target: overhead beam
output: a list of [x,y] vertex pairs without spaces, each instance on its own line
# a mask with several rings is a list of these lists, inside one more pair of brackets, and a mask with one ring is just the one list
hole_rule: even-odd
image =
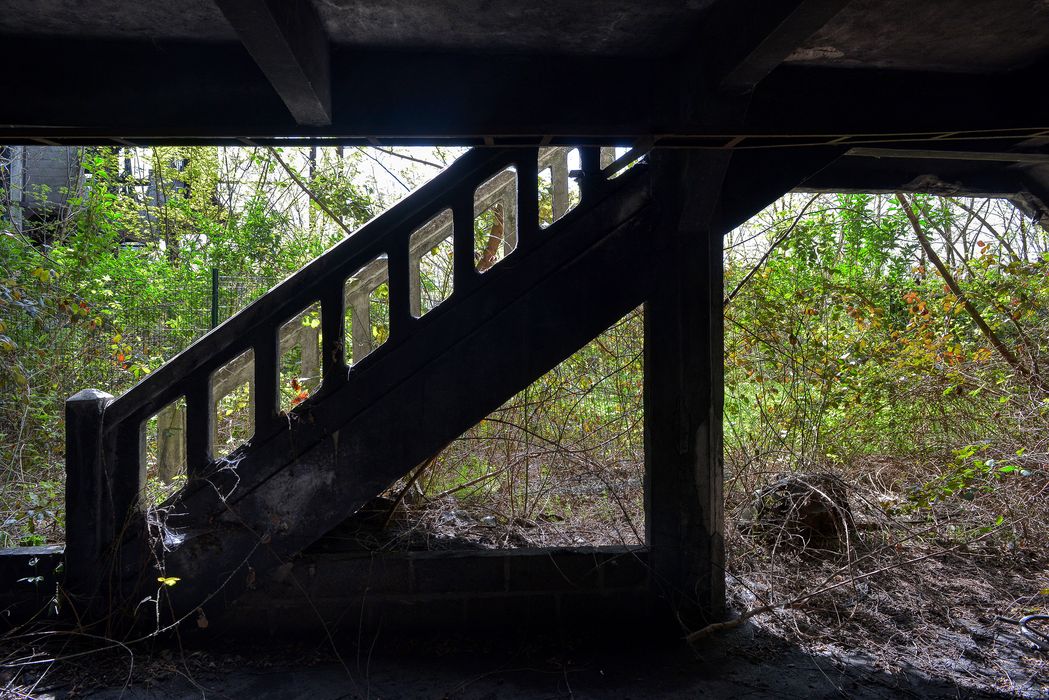
[[298,124],[304,126],[331,126],[333,119],[331,93],[330,50],[327,35],[314,7],[308,0],[214,0],[236,32],[241,42],[262,71]]
[[[732,92],[749,91],[770,73],[807,39],[824,26],[848,4],[849,0],[802,0],[793,4],[793,8],[781,21],[763,34],[757,33],[752,35],[752,48],[741,55],[734,64],[729,67],[720,84],[721,89]],[[772,3],[781,10],[793,3]]]
[[1023,188],[1016,199],[1018,205],[1027,205],[1021,207],[1024,211],[1037,220],[1042,227],[1049,232],[1049,168],[1033,167],[1028,169],[1020,175]]
[[[19,98],[0,102],[0,143],[30,143],[35,138],[62,144],[104,144],[119,139],[142,145],[162,143],[239,143],[238,137],[258,142],[299,137],[321,144],[416,143],[522,145],[585,143],[632,143],[654,137],[656,147],[725,148],[789,148],[829,145],[1005,152],[1040,134],[1049,134],[1049,92],[1029,90],[1049,69],[1049,62],[1004,75],[961,75],[882,70],[831,69],[783,64],[756,87],[745,112],[730,108],[731,98],[709,92],[697,100],[680,87],[677,58],[488,55],[331,48],[332,124],[321,126],[299,125],[248,53],[237,43],[151,42],[5,39],[5,49],[21,58],[20,69],[0,76],[0,89]],[[60,92],[49,88],[54,76],[71,65],[86,75],[109,75],[113,65],[122,65],[120,81],[70,81]],[[1025,108],[1019,111],[1007,100],[971,100],[973,94],[1025,94]]]
[[921,149],[862,147],[855,147],[848,150],[846,155],[859,157],[909,159],[950,160],[1038,164],[1045,165],[1049,164],[1049,153],[1012,152],[990,152],[961,150]]
[[[1049,122],[1049,96],[1025,88],[1049,67],[1049,61],[1042,61],[1026,68],[1002,74],[984,75],[865,68],[861,69],[783,64],[759,84],[754,92],[745,127],[758,133],[774,131],[785,135],[837,131],[846,138],[838,142],[858,146],[878,136],[894,133],[904,138],[926,139],[931,131],[945,131],[938,137],[948,141],[956,136],[1013,139],[1012,131],[1026,121],[1028,126]],[[973,89],[997,94],[1001,90],[1015,90],[1034,99],[1029,109],[1018,110],[1006,100],[981,100],[978,105],[972,102]],[[1026,140],[1037,134],[1031,131],[1020,140]],[[961,134],[965,131],[986,133]]]
[[684,69],[701,76],[704,88],[713,93],[741,94],[749,92],[805,40],[824,25],[847,4],[849,0],[720,0],[713,4],[703,20],[693,41],[685,47],[681,58]]
[[852,154],[838,159],[796,187],[797,191],[824,192],[864,192],[869,193],[916,192],[956,196],[1006,196],[1029,190],[1024,170],[1033,166],[1002,161],[911,158],[886,158],[858,157]]

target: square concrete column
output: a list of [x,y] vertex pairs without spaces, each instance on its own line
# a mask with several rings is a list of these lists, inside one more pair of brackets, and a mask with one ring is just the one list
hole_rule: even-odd
[[656,262],[653,272],[653,291],[645,307],[645,387],[646,521],[656,593],[667,601],[679,622],[689,629],[724,615],[724,582],[722,422],[723,386],[722,236],[712,227],[729,156],[685,151],[658,151],[652,154],[654,193],[660,207]]
[[103,553],[111,547],[115,533],[112,509],[109,505],[110,486],[107,482],[102,441],[103,415],[106,408],[113,399],[112,395],[93,389],[86,389],[67,399],[65,408],[66,428],[66,535],[65,568],[66,590],[73,596],[92,597],[101,585]]

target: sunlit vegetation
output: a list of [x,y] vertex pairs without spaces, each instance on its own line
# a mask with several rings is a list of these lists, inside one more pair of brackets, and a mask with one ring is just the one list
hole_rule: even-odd
[[[921,196],[791,194],[725,238],[725,459],[730,520],[736,517],[755,491],[786,473],[830,472],[868,483],[883,499],[884,512],[922,518],[949,503],[978,508],[964,532],[992,526],[1001,538],[1034,541],[1040,532],[1024,511],[1045,479],[1049,404],[1043,360],[1049,333],[1049,256],[1045,229],[1006,201]],[[363,149],[158,149],[133,151],[88,148],[83,154],[86,177],[59,214],[14,227],[8,217],[0,227],[0,458],[1,546],[61,540],[63,523],[63,399],[91,386],[118,394],[433,173],[437,168],[384,155],[383,175],[367,175],[380,154]],[[482,525],[488,546],[643,542],[642,317],[640,308],[420,467],[418,477],[391,490],[422,520],[452,516]],[[317,309],[291,320],[302,330],[282,347],[282,403],[290,410],[319,386]],[[356,312],[347,308],[347,345],[364,354],[389,336],[386,283],[369,290]],[[475,263],[482,272],[512,253],[516,226],[501,203],[477,211]],[[223,456],[251,436],[251,385],[239,383],[218,400],[215,453]],[[449,241],[419,252],[419,316],[437,307],[453,290]],[[537,186],[543,224],[554,220],[548,170]],[[170,190],[165,197],[147,196],[149,169]],[[426,157],[439,166],[453,155],[437,151]]]

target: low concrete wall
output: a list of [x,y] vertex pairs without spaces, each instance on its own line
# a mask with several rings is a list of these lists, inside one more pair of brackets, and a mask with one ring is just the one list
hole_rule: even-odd
[[[326,634],[366,638],[381,633],[457,634],[489,630],[508,634],[542,631],[553,634],[575,629],[650,627],[662,607],[654,600],[646,547],[614,547],[390,553],[360,552],[307,552],[281,567],[233,602],[221,618],[210,623],[205,636],[304,637]],[[63,545],[0,550],[0,631],[31,621],[56,620],[54,601],[65,555]]]
[[58,579],[61,575],[57,570],[64,560],[64,545],[0,549],[0,631],[34,620],[54,619],[56,612],[53,602],[56,596]]
[[212,626],[214,632],[271,636],[323,634],[326,626],[331,634],[369,637],[378,632],[454,633],[480,630],[525,631],[544,630],[552,633],[579,626],[646,626],[652,618],[653,606],[647,550],[643,547],[599,547],[593,548],[391,553],[306,553],[233,603],[225,615]]

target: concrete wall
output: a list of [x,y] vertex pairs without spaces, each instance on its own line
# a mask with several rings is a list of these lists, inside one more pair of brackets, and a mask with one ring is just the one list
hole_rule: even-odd
[[3,186],[7,189],[3,209],[4,217],[10,219],[17,228],[21,229],[27,217],[47,217],[56,214],[83,185],[84,177],[81,161],[81,148],[57,146],[5,146],[1,159],[4,165]]
[[[495,630],[507,634],[541,631],[555,635],[569,630],[613,628],[621,631],[649,627],[660,608],[653,595],[646,547],[611,546],[579,548],[390,553],[313,551],[302,554],[232,602],[224,617],[209,623],[207,636],[263,637],[314,636],[328,630],[336,636],[353,637],[398,632],[417,634],[460,634]],[[64,560],[63,546],[0,549],[0,631],[31,621],[55,621],[54,600],[61,575],[55,570]]]
[[24,154],[22,181],[24,204],[27,210],[37,215],[43,215],[65,205],[71,193],[76,193],[83,181],[83,170],[81,166],[80,149],[72,147],[56,146],[23,146]]
[[63,561],[64,546],[47,546],[0,549],[0,632],[31,620],[54,619],[55,610],[52,602],[56,595],[58,576],[56,569]]
[[232,604],[225,616],[208,631],[252,636],[319,635],[326,625],[333,634],[352,637],[395,632],[452,634],[489,629],[510,633],[540,630],[551,633],[598,626],[633,628],[650,624],[653,605],[647,550],[643,547],[616,547],[392,553],[308,553],[279,568],[271,579],[260,582]]

